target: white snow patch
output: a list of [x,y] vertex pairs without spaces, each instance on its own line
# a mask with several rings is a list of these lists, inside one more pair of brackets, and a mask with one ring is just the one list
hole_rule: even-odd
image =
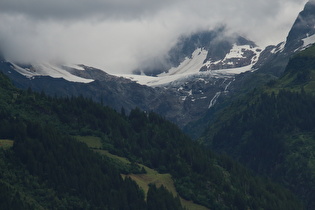
[[181,87],[177,89],[177,91],[181,91],[185,88]]
[[[231,76],[252,70],[253,65],[255,64],[259,56],[261,51],[257,48],[253,48],[248,45],[239,46],[235,45],[234,46],[230,53],[225,57],[228,58],[241,57],[242,54],[242,50],[254,50],[257,55],[253,57],[251,65],[246,66],[238,68],[223,69],[217,70],[212,70],[200,72],[201,67],[205,65],[211,65],[211,61],[204,64],[208,51],[200,48],[195,50],[191,58],[186,57],[186,58],[179,66],[175,68],[171,68],[167,73],[163,73],[156,76],[137,75],[127,74],[115,74],[115,76],[121,76],[136,82],[140,84],[154,87],[155,86],[162,86],[170,83],[176,81],[183,81],[188,79],[192,77],[197,78],[197,77],[204,78],[210,77],[221,78],[231,77]],[[221,62],[222,61],[216,61]]]
[[240,74],[248,71],[252,71],[252,66],[254,65],[249,65],[247,66],[246,66],[238,68],[224,69],[210,71],[214,74],[221,75],[228,75],[230,76]]
[[143,85],[152,86],[157,86],[169,83],[175,81],[184,77],[186,75],[180,75],[182,74],[176,75],[172,75],[168,76],[158,77],[142,75],[123,74],[114,74],[114,76],[117,76],[126,78],[136,82]]
[[12,63],[16,71],[25,76],[29,78],[31,78],[35,76],[49,76],[55,78],[63,78],[68,81],[74,82],[85,83],[89,83],[95,81],[91,79],[87,79],[76,76],[70,73],[61,67],[59,66],[47,63],[33,64],[32,65],[32,69],[27,68],[23,68],[17,65]]
[[304,43],[303,46],[303,48],[308,47],[310,45],[315,43],[315,34],[313,35],[308,37],[304,39],[302,39]]
[[14,69],[19,73],[29,78],[33,77],[34,76],[34,72],[33,74],[29,69],[25,69],[20,67],[17,65],[13,63],[10,64],[12,64]]
[[283,51],[286,44],[286,42],[282,42],[280,46],[278,47],[280,48],[273,48],[275,49],[271,50],[271,53],[275,54],[279,52],[282,52]]
[[241,58],[245,57],[243,56],[244,50],[251,50],[251,49],[250,45],[246,45],[238,46],[239,45],[234,44],[232,49],[230,51],[225,57],[224,60],[234,58]]
[[192,91],[191,89],[188,93],[188,96],[192,96],[193,94],[192,95]]
[[230,81],[226,86],[224,90],[225,93],[230,85],[231,85],[232,81]]
[[229,65],[233,65],[235,63],[230,59],[243,59],[247,57],[243,54],[246,52],[250,51],[254,52],[255,55],[253,57],[251,61],[251,64],[255,64],[257,61],[262,51],[261,49],[257,47],[253,47],[249,45],[239,45],[233,44],[232,48],[228,54],[227,53],[224,59],[215,61],[208,61],[203,65],[210,69],[211,65],[216,65],[221,63]]
[[197,48],[193,53],[191,58],[186,57],[184,61],[177,67],[174,67],[169,70],[168,73],[163,73],[157,76],[166,76],[178,74],[192,73],[196,73],[199,72],[200,68],[202,67],[207,56],[208,51],[200,48]]
[[180,74],[176,74],[170,75],[164,74],[163,76],[159,75],[157,77],[142,75],[121,74],[117,74],[114,76],[120,76],[131,80],[143,85],[152,86],[152,87],[156,86],[160,86],[176,81],[182,80],[186,80],[192,77],[202,77],[204,78],[209,77],[220,78],[224,78],[228,77],[229,78],[235,75],[243,73],[249,71],[253,71],[252,68],[253,65],[248,65],[248,66],[237,68],[228,69],[214,70],[202,72],[191,72]]

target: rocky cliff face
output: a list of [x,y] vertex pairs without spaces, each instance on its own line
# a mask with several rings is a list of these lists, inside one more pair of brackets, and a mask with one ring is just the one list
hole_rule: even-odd
[[[312,40],[308,40],[314,35],[315,35],[315,0],[310,0],[305,6],[303,11],[299,14],[290,31],[287,38],[285,47],[284,51],[291,52],[293,52],[297,50],[302,50],[299,48],[302,48],[306,46],[311,43],[309,42]],[[313,40],[315,41],[315,37]]]
[[253,68],[260,69],[261,72],[270,73],[274,75],[279,76],[283,73],[290,57],[294,54],[306,48],[315,42],[315,1],[311,0],[305,5],[304,10],[300,12],[291,29],[287,37],[286,41],[279,44],[275,46],[268,46],[262,53],[260,58]]

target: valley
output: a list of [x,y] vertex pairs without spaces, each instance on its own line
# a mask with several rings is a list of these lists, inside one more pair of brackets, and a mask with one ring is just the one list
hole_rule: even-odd
[[[227,25],[219,25],[208,30],[199,29],[179,36],[170,45],[163,55],[152,58],[152,51],[162,50],[158,48],[141,53],[143,59],[150,58],[126,73],[113,72],[81,63],[76,64],[58,61],[44,62],[33,60],[29,62],[19,62],[7,58],[8,52],[0,53],[0,209],[83,209],[172,210],[239,209],[310,210],[315,209],[315,127],[315,0],[309,0],[296,18],[286,37],[279,43],[261,47],[244,35],[236,33]],[[128,58],[118,53],[117,58],[123,64]]]
[[[5,76],[1,75],[0,90],[1,124],[0,139],[14,139],[13,148],[6,150],[0,150],[2,169],[1,176],[3,185],[7,186],[5,195],[0,198],[10,202],[0,202],[5,208],[14,209],[13,204],[19,208],[28,209],[49,208],[54,205],[60,208],[86,208],[91,205],[93,208],[109,206],[115,210],[127,205],[133,209],[146,209],[152,202],[156,202],[160,205],[167,205],[172,209],[182,209],[179,198],[174,197],[165,187],[157,188],[153,185],[149,187],[147,200],[139,186],[129,178],[122,179],[121,174],[143,174],[143,169],[134,164],[126,167],[122,158],[126,158],[133,163],[138,163],[151,168],[158,172],[148,170],[147,175],[141,178],[155,180],[156,176],[169,186],[171,175],[176,190],[182,198],[208,208],[228,208],[237,206],[241,209],[245,206],[264,206],[271,209],[273,204],[285,209],[299,209],[300,205],[296,198],[287,190],[260,177],[253,176],[251,172],[226,156],[218,156],[189,138],[176,126],[153,112],[147,113],[136,109],[131,111],[129,115],[121,114],[110,108],[83,97],[61,98],[48,97],[43,93],[39,94],[30,90],[24,91],[17,89],[9,82]],[[92,151],[84,144],[77,141],[73,136],[96,136],[88,139],[90,146],[98,150],[100,146],[99,139],[101,139],[103,149],[114,155],[115,159],[107,158],[108,153],[104,156]],[[18,196],[14,202],[7,199],[18,192]],[[247,186],[251,190],[251,194],[245,194]],[[254,194],[262,194],[261,200]],[[50,193],[37,193],[38,191]]]

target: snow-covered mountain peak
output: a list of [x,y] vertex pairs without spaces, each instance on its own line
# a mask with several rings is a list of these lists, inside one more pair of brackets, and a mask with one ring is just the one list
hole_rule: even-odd
[[211,31],[202,31],[185,37],[181,37],[178,41],[169,51],[165,61],[159,67],[155,68],[155,73],[152,72],[152,68],[141,67],[135,71],[135,75],[120,75],[144,85],[153,86],[163,86],[181,83],[184,83],[193,78],[201,78],[207,81],[213,78],[219,78],[232,77],[240,73],[247,71],[251,71],[253,66],[257,62],[262,50],[257,47],[255,43],[243,37],[236,35],[231,36],[225,35],[224,28]]
[[241,45],[233,44],[232,48],[230,50],[225,56],[223,59],[215,60],[210,58],[204,65],[201,71],[214,70],[226,69],[239,68],[247,66],[254,65],[257,61],[262,50],[260,48],[251,46],[252,45]]
[[216,57],[209,57],[209,51],[211,50],[206,50],[206,48],[198,48],[194,50],[191,56],[186,56],[184,60],[177,66],[173,67],[166,71],[155,76],[137,75],[119,75],[137,82],[140,84],[150,86],[164,86],[169,85],[171,86],[175,84],[184,83],[190,80],[197,78],[201,78],[204,80],[210,80],[214,78],[220,78],[233,77],[238,74],[248,71],[252,71],[252,68],[257,61],[259,57],[262,50],[259,48],[249,44],[240,45],[235,43],[227,51],[226,55],[219,59]]

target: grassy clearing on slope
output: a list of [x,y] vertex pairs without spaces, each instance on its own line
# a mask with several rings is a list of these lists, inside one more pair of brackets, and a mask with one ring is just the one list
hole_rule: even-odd
[[[141,164],[138,164],[139,166],[144,168],[146,172],[145,174],[134,174],[122,175],[122,178],[129,177],[135,181],[144,191],[146,197],[150,184],[155,184],[159,188],[162,184],[167,189],[175,196],[179,195],[178,194],[175,187],[174,182],[170,174],[161,174],[155,170],[152,169]],[[91,136],[76,136],[75,138],[80,141],[85,143],[92,149],[102,155],[104,155],[114,160],[127,165],[132,163],[127,159],[110,153],[106,150],[102,150],[102,143],[100,138]],[[184,200],[180,197],[181,202],[183,206],[189,210],[207,210],[207,208],[203,206],[196,204],[191,201]]]
[[207,210],[207,208],[203,206],[196,204],[191,201],[188,201],[180,197],[177,192],[175,187],[174,182],[170,174],[161,174],[154,170],[143,165],[139,164],[139,166],[144,168],[147,173],[145,174],[135,174],[123,175],[123,177],[129,177],[135,181],[144,191],[146,196],[149,188],[149,184],[154,184],[158,187],[162,186],[162,185],[174,195],[172,196],[179,196],[181,202],[184,207],[189,210]]
[[159,186],[164,185],[175,197],[177,194],[172,178],[170,174],[161,174],[154,170],[147,167],[143,165],[139,164],[141,166],[139,167],[144,167],[146,174],[138,174],[122,175],[125,177],[129,177],[136,181],[140,187],[144,190],[145,194],[147,194],[149,188],[149,184],[154,184],[158,187],[161,187]]
[[102,147],[102,143],[100,138],[99,137],[89,136],[75,136],[76,139],[81,142],[86,143],[89,148],[96,149],[101,149]]
[[0,148],[7,149],[9,149],[13,146],[14,142],[13,140],[4,139],[0,139]]
[[131,164],[131,162],[127,159],[123,157],[118,156],[110,153],[106,150],[99,149],[97,150],[93,150],[95,151],[102,155],[104,155],[110,158],[121,162],[122,163],[127,164]]

